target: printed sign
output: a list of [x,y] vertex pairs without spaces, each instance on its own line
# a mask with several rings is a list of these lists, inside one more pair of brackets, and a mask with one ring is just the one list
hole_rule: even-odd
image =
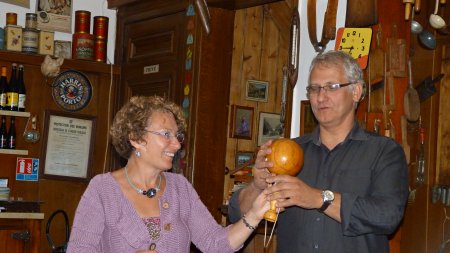
[[19,181],[38,181],[39,161],[39,159],[35,158],[25,158],[19,157],[17,158],[16,171],[16,180]]

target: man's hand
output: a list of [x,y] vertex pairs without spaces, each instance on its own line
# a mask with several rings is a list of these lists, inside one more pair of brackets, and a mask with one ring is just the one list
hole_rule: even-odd
[[272,151],[270,147],[272,143],[272,140],[269,140],[261,146],[260,150],[258,152],[256,157],[255,162],[253,173],[254,179],[253,183],[256,188],[260,190],[264,190],[267,186],[266,179],[269,177],[270,173],[267,169],[273,166],[272,162],[267,161],[266,156],[267,155],[271,153]]
[[273,185],[267,189],[268,193],[271,194],[270,200],[277,200],[277,207],[284,208],[296,205],[303,208],[310,209],[319,208],[322,204],[322,191],[318,189],[311,187],[299,178],[287,175],[274,175],[276,176],[271,176],[266,179],[266,182]]

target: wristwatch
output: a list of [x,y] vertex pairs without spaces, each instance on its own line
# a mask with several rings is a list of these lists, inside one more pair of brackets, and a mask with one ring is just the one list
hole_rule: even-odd
[[320,212],[324,212],[328,207],[334,200],[334,193],[332,191],[328,190],[323,190],[325,191],[322,191],[323,204],[322,205],[318,210]]

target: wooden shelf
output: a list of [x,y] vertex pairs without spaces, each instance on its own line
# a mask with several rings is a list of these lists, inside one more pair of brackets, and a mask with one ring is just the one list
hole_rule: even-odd
[[12,116],[23,117],[30,117],[30,112],[24,112],[12,111],[0,110],[0,115]]
[[22,155],[28,155],[28,150],[9,149],[0,149],[0,154],[5,154]]

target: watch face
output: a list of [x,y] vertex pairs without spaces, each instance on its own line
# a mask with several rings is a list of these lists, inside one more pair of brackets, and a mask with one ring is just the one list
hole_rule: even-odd
[[357,60],[361,68],[365,69],[367,65],[367,62],[370,49],[372,34],[372,28],[339,28],[337,35],[336,41],[335,50],[341,50],[349,53],[353,58]]
[[334,193],[332,191],[326,190],[323,193],[324,202],[325,201],[330,201],[334,200]]
[[92,95],[92,86],[88,79],[85,75],[80,72],[73,70],[69,70],[61,73],[56,78],[53,83],[53,89],[52,94],[55,101],[59,106],[65,110],[70,111],[78,111],[82,109],[87,106],[91,99]]

